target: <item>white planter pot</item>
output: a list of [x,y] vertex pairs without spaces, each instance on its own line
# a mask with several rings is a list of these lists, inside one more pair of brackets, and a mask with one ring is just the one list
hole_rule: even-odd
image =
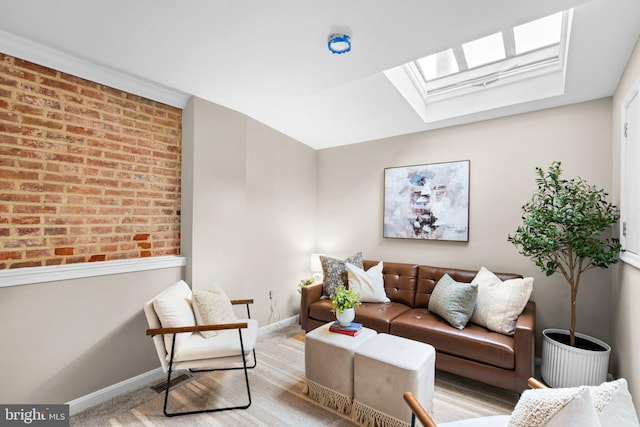
[[549,336],[554,334],[566,336],[566,342],[568,342],[569,331],[561,329],[544,329],[543,334],[541,375],[546,384],[554,388],[579,386],[584,385],[599,385],[606,381],[611,347],[605,342],[584,334],[576,333],[576,340],[585,340],[602,348],[601,351],[588,350],[559,342]]
[[344,309],[342,313],[336,313],[336,317],[339,322],[342,326],[349,326],[351,323],[355,318],[355,309],[353,308],[346,308],[348,309]]

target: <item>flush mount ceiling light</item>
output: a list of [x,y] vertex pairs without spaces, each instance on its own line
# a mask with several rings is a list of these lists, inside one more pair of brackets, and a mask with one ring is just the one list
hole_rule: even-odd
[[350,37],[345,34],[333,34],[329,36],[328,43],[328,49],[334,54],[343,54],[348,53],[351,49],[351,44]]

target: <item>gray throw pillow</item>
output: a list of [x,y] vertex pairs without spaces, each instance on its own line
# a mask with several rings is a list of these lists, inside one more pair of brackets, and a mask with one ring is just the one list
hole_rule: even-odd
[[323,272],[323,296],[330,297],[334,294],[337,287],[341,284],[348,288],[348,275],[345,263],[347,262],[354,265],[359,268],[363,269],[363,262],[362,253],[359,252],[343,260],[341,260],[325,256],[320,256]]
[[446,273],[438,282],[431,294],[428,309],[429,311],[439,315],[454,327],[460,330],[464,329],[472,314],[475,306],[478,292],[478,285],[473,283],[456,282]]

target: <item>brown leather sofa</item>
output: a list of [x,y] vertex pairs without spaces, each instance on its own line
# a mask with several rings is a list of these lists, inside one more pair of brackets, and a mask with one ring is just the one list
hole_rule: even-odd
[[[356,309],[355,321],[380,333],[386,333],[431,344],[436,350],[436,369],[448,372],[518,393],[528,388],[527,379],[534,376],[535,316],[535,303],[530,300],[517,320],[515,334],[509,337],[469,322],[463,330],[456,329],[439,316],[427,310],[430,294],[445,272],[458,282],[471,282],[477,271],[412,264],[383,262],[383,270],[385,291],[391,302],[387,303],[364,303]],[[300,322],[303,329],[307,332],[335,319],[329,299],[322,299],[322,284],[317,284],[302,288],[300,311]],[[494,273],[502,280],[523,277],[517,274]],[[365,271],[380,261],[364,260]]]

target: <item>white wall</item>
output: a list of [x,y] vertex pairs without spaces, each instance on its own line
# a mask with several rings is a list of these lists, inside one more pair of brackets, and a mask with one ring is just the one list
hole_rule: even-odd
[[[297,314],[299,306],[297,284],[301,279],[309,277],[309,254],[315,250],[316,225],[316,151],[239,113],[198,98],[191,98],[183,113],[183,208],[182,213],[183,235],[183,254],[188,258],[187,279],[195,289],[204,289],[216,282],[233,298],[255,298],[252,314],[262,326]],[[269,301],[269,291],[273,291],[274,301]]]
[[[561,276],[546,277],[506,239],[508,234],[514,232],[521,220],[521,206],[528,201],[535,190],[535,166],[548,167],[553,160],[561,160],[567,177],[581,176],[590,182],[611,190],[611,98],[465,125],[319,151],[319,232],[318,249],[328,254],[345,257],[361,249],[365,258],[474,269],[484,266],[495,271],[514,272],[535,278],[532,298],[537,304],[537,328],[568,327],[570,319],[569,287]],[[383,190],[383,172],[386,167],[453,161],[470,159],[470,234],[469,243],[396,239],[383,239],[382,234]],[[611,339],[611,313],[610,304],[611,270],[593,270],[584,275],[579,295],[577,329],[606,341]]]
[[64,403],[157,368],[159,364],[152,340],[144,334],[148,326],[142,310],[144,303],[182,277],[184,268],[168,268],[157,270],[0,288],[0,342],[2,346],[0,353],[0,364],[3,368],[0,383],[0,403]]
[[[616,376],[626,378],[635,401],[636,408],[640,414],[640,366],[638,362],[640,354],[640,333],[638,327],[640,323],[640,312],[637,307],[640,297],[640,270],[625,263],[622,263],[615,268],[612,302],[613,330],[613,343],[614,351],[612,357]],[[613,99],[613,139],[614,145],[612,163],[612,178],[614,186],[613,196],[618,204],[620,199],[620,171],[621,137],[620,127],[622,111],[621,103],[634,82],[640,77],[640,42],[638,42],[621,79]]]

